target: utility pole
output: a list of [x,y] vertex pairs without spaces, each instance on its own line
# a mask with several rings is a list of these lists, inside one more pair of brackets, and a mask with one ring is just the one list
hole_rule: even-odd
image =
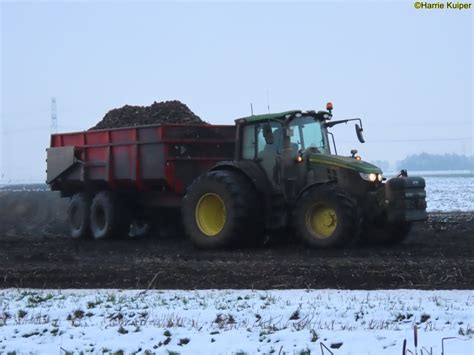
[[58,128],[57,119],[57,114],[56,99],[57,98],[53,97],[51,99],[51,134],[57,133]]

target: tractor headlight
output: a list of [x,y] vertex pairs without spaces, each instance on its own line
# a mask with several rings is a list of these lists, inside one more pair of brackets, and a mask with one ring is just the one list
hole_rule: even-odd
[[369,174],[365,173],[360,173],[361,178],[368,181],[373,182],[377,181],[382,181],[383,177],[382,174],[370,173]]

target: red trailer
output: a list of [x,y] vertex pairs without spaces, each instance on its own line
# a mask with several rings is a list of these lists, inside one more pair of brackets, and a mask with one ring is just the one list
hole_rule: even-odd
[[[99,192],[110,191],[119,192],[122,203],[133,205],[132,210],[140,211],[138,218],[151,207],[178,207],[188,185],[200,175],[206,172],[219,161],[234,159],[235,125],[190,125],[164,124],[57,134],[52,135],[50,147],[47,151],[47,182],[53,190],[59,190],[64,197],[71,197],[78,202],[71,201],[71,207],[81,220],[90,212],[85,206],[90,198]],[[85,231],[78,230],[73,236],[84,237]],[[77,226],[81,225],[78,220]]]
[[51,136],[51,146],[48,150],[47,168],[47,181],[53,190],[60,190],[65,195],[72,194],[79,189],[99,187],[108,189],[155,190],[166,191],[183,194],[187,185],[219,161],[224,160],[232,160],[234,154],[235,126],[217,125],[152,125],[146,126],[87,131],[71,133],[55,134]]

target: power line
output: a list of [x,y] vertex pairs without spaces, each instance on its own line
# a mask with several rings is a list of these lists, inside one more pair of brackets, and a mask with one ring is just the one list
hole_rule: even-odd
[[[415,139],[397,139],[375,140],[370,140],[370,139],[366,142],[371,143],[378,143],[397,142],[425,142],[434,141],[432,142],[439,141],[468,141],[473,140],[474,142],[474,137],[468,137],[466,138],[437,138]],[[341,140],[340,142],[351,143],[355,141],[345,140]]]
[[[27,127],[10,129],[6,129],[0,130],[0,134],[5,135],[21,133],[48,131],[51,131],[51,125],[47,126],[48,125],[41,125],[43,126]],[[62,125],[58,125],[58,130],[57,128],[58,132],[60,128],[62,130],[77,131],[82,131],[85,129],[84,128],[77,125],[68,125],[60,124]]]
[[473,137],[468,137],[466,138],[436,138],[416,139],[405,139],[385,140],[374,140],[370,142],[414,142],[433,141],[458,141],[473,140]]
[[[6,120],[15,121],[22,120],[26,120],[34,118],[35,116],[39,116],[44,117],[45,112],[51,114],[51,103],[47,109],[39,109],[28,111],[19,111],[1,112],[1,119]],[[83,115],[96,114],[101,112],[104,110],[95,110],[91,108],[86,108],[78,106],[74,107],[73,106],[67,107],[61,106],[61,113],[73,113],[77,115]]]
[[[431,122],[426,122],[428,121],[422,122],[415,122],[411,121],[409,122],[397,122],[398,126],[403,128],[404,127],[423,127],[435,124],[443,124],[440,122],[433,121]],[[450,121],[450,124],[459,126],[460,125],[473,125],[473,121],[467,121],[462,120],[458,121]],[[374,122],[376,123],[371,122],[373,123],[366,123],[364,124],[368,127],[373,127],[382,126],[386,127],[388,123]]]

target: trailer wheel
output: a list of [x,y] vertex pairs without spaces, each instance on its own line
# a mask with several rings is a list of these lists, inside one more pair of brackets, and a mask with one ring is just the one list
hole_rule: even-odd
[[380,221],[367,222],[363,221],[359,239],[363,244],[384,245],[392,245],[400,243],[407,239],[412,228],[413,224],[409,222],[401,222],[393,223],[387,222],[385,218]]
[[91,237],[90,214],[91,204],[91,200],[89,196],[85,193],[77,193],[72,196],[67,211],[67,215],[69,228],[71,237],[77,239],[85,239]]
[[131,220],[129,211],[124,202],[114,193],[107,191],[97,193],[93,200],[91,208],[91,226],[92,234],[95,239],[109,239],[113,238],[118,239],[127,237],[129,233]]
[[344,192],[336,188],[328,186],[322,186],[309,189],[304,193],[297,202],[293,214],[293,225],[295,233],[302,241],[311,247],[320,248],[329,248],[347,245],[356,234],[358,229],[358,209],[354,200]]
[[223,170],[208,172],[197,179],[189,188],[183,200],[182,214],[184,227],[194,245],[200,248],[212,249],[216,248],[227,247],[245,239],[255,239],[262,233],[263,221],[258,196],[252,184],[248,179],[237,172]]

